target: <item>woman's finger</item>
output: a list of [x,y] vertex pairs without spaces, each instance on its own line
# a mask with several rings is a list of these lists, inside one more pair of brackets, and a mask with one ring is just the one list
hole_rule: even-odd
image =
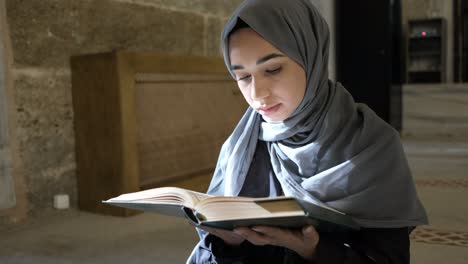
[[318,243],[319,237],[318,233],[314,227],[312,226],[305,226],[302,230],[302,232],[303,238],[306,243],[311,243],[315,245]]
[[198,226],[198,228],[207,232],[222,239],[224,242],[230,245],[238,245],[244,241],[243,237],[231,231],[203,226]]
[[282,237],[287,234],[289,230],[287,229],[269,226],[255,226],[251,229],[257,232],[273,238],[277,238]]
[[200,229],[212,234],[216,234],[217,230],[217,229],[204,226],[195,226],[198,227]]
[[270,239],[270,237],[266,235],[252,230],[253,229],[247,228],[237,228],[233,231],[237,234],[238,234],[255,245],[266,245],[268,244],[273,245]]

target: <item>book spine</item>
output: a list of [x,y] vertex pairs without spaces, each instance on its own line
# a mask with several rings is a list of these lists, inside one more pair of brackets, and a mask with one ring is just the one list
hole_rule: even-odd
[[195,213],[193,209],[186,207],[181,207],[181,209],[185,215],[187,219],[191,222],[196,226],[200,225],[201,221],[197,216],[196,211]]

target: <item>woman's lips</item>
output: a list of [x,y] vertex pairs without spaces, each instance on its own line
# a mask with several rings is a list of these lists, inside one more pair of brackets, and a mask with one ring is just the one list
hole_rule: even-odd
[[257,110],[261,115],[265,115],[267,116],[275,113],[280,108],[281,104],[277,104],[270,107],[261,107],[257,108]]

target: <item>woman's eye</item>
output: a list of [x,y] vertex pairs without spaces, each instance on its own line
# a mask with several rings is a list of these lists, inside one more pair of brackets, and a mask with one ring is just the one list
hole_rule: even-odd
[[267,70],[265,71],[269,74],[275,74],[280,72],[282,68],[280,67],[277,68],[269,70]]
[[248,75],[240,77],[239,76],[238,81],[241,81],[249,79],[251,76],[252,75]]

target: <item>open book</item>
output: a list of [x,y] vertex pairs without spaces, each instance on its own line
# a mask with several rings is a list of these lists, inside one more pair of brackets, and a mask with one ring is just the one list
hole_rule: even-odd
[[154,212],[164,215],[185,217],[197,225],[231,230],[239,226],[247,226],[264,225],[293,228],[308,225],[314,225],[318,231],[331,231],[359,229],[358,225],[353,221],[351,217],[335,210],[292,197],[255,198],[224,196],[213,196],[176,187],[163,187],[121,195],[103,202],[112,205],[149,212]]

